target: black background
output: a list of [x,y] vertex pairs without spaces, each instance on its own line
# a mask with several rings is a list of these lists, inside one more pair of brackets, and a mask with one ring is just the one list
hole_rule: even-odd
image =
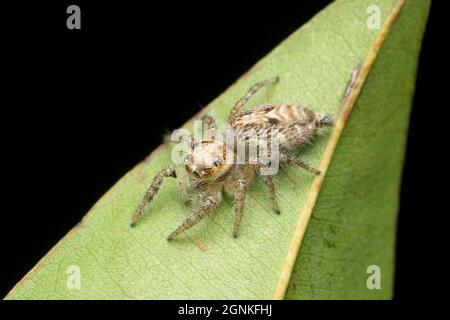
[[[103,193],[161,142],[162,135],[172,129],[177,128],[225,89],[280,42],[324,7],[329,1],[304,1],[234,4],[230,2],[204,3],[175,3],[138,5],[105,3],[99,4],[77,1],[48,5],[24,4],[2,11],[6,21],[2,46],[4,66],[1,115],[3,185],[1,226],[2,266],[0,288],[2,298],[22,276],[63,236],[76,224]],[[401,206],[398,229],[395,298],[439,297],[446,286],[448,266],[443,257],[448,255],[445,243],[445,216],[449,212],[439,205],[445,197],[438,196],[439,182],[443,180],[445,151],[444,131],[447,124],[446,82],[438,79],[448,73],[448,27],[438,15],[445,12],[442,1],[433,4],[421,54],[401,194]],[[81,8],[82,30],[66,29],[66,9],[69,4],[78,4]]]

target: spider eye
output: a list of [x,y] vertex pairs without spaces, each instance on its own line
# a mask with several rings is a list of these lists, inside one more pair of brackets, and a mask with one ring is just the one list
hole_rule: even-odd
[[213,162],[214,166],[219,166],[222,162],[220,158],[216,157]]
[[189,155],[185,157],[184,162],[186,164],[188,164],[192,162],[192,155]]

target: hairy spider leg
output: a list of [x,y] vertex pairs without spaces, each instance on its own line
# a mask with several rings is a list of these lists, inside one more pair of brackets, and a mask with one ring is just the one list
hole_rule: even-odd
[[212,208],[216,206],[221,202],[222,198],[221,192],[219,191],[207,197],[204,201],[195,212],[191,215],[178,227],[167,237],[168,242],[185,231],[189,229],[195,225],[208,215]]
[[280,157],[280,162],[298,166],[306,170],[307,171],[312,173],[316,175],[320,175],[321,171],[317,169],[306,163],[302,160],[301,159],[291,155],[281,154]]
[[233,238],[237,238],[240,226],[243,211],[244,207],[244,203],[248,181],[244,179],[238,179],[236,185],[235,197],[234,208],[234,215],[233,234]]
[[154,197],[158,192],[165,177],[171,177],[176,178],[176,173],[174,167],[169,166],[159,172],[154,178],[152,183],[148,189],[144,196],[133,215],[131,222],[131,226],[134,226],[142,214],[144,209],[148,203],[152,201]]
[[275,190],[275,186],[271,175],[264,175],[260,174],[260,176],[267,187],[269,195],[270,200],[271,202],[272,208],[275,212],[275,213],[279,214],[281,213],[277,200]]
[[211,116],[207,115],[203,115],[201,119],[203,123],[205,123],[206,124],[208,128],[207,135],[207,140],[215,140],[216,135],[217,127],[215,119]]
[[277,75],[276,77],[270,78],[259,82],[252,86],[244,96],[236,102],[231,111],[229,117],[229,119],[236,115],[249,99],[254,95],[263,87],[276,82],[280,79]]

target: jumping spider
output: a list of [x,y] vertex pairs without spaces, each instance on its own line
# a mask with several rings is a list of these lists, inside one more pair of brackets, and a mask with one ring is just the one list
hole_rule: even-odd
[[[221,202],[223,192],[230,195],[234,196],[234,220],[233,237],[237,237],[243,212],[246,189],[257,172],[266,186],[273,210],[279,214],[280,212],[276,197],[274,183],[271,175],[264,175],[260,173],[267,163],[260,162],[249,162],[249,156],[245,157],[244,163],[231,163],[226,159],[231,155],[235,155],[236,149],[230,150],[225,143],[216,139],[216,124],[214,118],[206,115],[201,119],[208,127],[207,138],[199,143],[195,143],[190,135],[190,153],[184,158],[185,169],[189,178],[188,188],[196,194],[194,203],[195,211],[166,238],[170,240],[193,226],[207,216],[209,212]],[[318,176],[320,171],[307,164],[292,154],[292,151],[299,148],[310,141],[319,128],[332,126],[333,121],[331,116],[322,114],[300,107],[284,104],[265,104],[249,110],[240,112],[245,103],[261,88],[278,81],[278,77],[274,77],[255,84],[248,91],[233,107],[229,116],[229,128],[235,132],[238,140],[247,141],[250,136],[263,131],[276,130],[279,149],[279,162],[292,165],[298,166]],[[157,174],[136,210],[131,221],[131,226],[134,226],[148,203],[153,200],[165,177],[177,177],[174,166],[168,166]]]

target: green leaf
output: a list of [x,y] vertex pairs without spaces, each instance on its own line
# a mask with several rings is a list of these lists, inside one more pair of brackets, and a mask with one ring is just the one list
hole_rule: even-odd
[[[190,209],[179,197],[176,181],[168,179],[135,228],[129,228],[130,218],[155,174],[169,163],[171,150],[165,146],[160,147],[127,174],[103,196],[78,225],[55,246],[7,295],[7,299],[275,299],[346,298],[390,298],[392,294],[395,231],[399,186],[419,49],[429,7],[429,1],[366,0],[356,1],[341,0],[331,4],[277,47],[203,111],[215,116],[224,129],[228,112],[236,100],[253,84],[260,80],[277,75],[281,77],[279,82],[257,94],[250,102],[251,106],[269,102],[303,105],[313,110],[333,114],[337,120],[336,126],[318,137],[311,146],[303,150],[304,159],[325,172],[317,178],[298,168],[282,168],[276,183],[282,215],[273,214],[265,189],[257,180],[253,182],[247,195],[240,235],[236,240],[231,235],[233,215],[230,200],[224,202],[211,217],[172,242],[167,242],[166,237],[186,216]],[[372,265],[380,266],[381,274],[381,289],[367,289],[367,268]],[[360,64],[361,70],[344,104],[340,101],[353,71]],[[375,4],[380,11],[381,29],[368,29],[367,20],[373,13]],[[80,289],[71,285],[78,270]]]
[[[406,1],[397,20],[384,41],[343,131],[335,150],[305,235],[299,256],[295,264],[286,295],[286,299],[371,299],[388,298],[392,297],[395,251],[395,235],[401,176],[411,103],[413,97],[418,56],[429,8],[429,1]],[[381,289],[368,290],[366,282],[368,277],[367,267],[377,265],[381,272]]]

